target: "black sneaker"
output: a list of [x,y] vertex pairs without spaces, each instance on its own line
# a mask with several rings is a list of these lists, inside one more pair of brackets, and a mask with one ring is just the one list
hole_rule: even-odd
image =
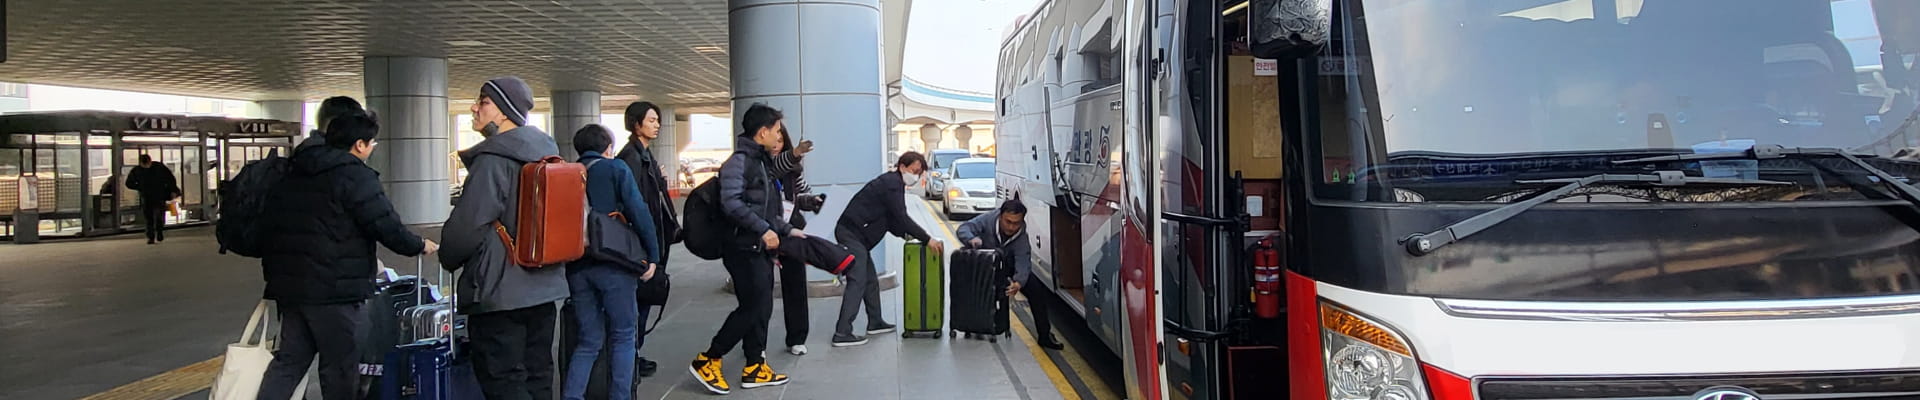
[[868,338],[859,336],[845,335],[847,336],[836,335],[832,341],[832,346],[837,347],[846,347],[863,345],[869,342]]
[[657,371],[658,364],[643,357],[637,359],[636,368],[637,374],[642,377],[653,377]]
[[893,332],[898,328],[894,325],[883,322],[881,322],[868,329],[867,334],[874,335],[884,334]]

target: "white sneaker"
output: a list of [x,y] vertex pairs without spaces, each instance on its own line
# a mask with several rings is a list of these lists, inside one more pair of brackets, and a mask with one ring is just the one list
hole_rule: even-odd
[[808,353],[808,348],[804,345],[796,345],[789,348],[789,353],[797,356],[804,355]]

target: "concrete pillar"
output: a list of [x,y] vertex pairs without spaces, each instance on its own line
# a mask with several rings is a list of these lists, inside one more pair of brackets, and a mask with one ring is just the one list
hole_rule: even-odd
[[[817,192],[826,193],[833,199],[848,199],[867,181],[882,172],[885,98],[881,76],[882,20],[879,0],[729,0],[730,57],[733,109],[735,125],[753,103],[762,102],[782,110],[795,140],[811,139],[820,145],[808,157],[807,179]],[[810,233],[831,236],[831,221],[836,221],[847,201],[830,201],[820,215],[808,217],[819,224]],[[815,281],[833,278],[810,268],[809,277]],[[877,267],[887,270],[886,257],[875,257]],[[899,247],[881,244],[880,249]]]
[[[307,123],[306,118],[305,101],[297,98],[292,100],[269,100],[257,102],[263,112],[262,118],[297,123],[303,126]],[[298,134],[304,137],[309,129],[318,129],[317,126],[310,128],[302,128]]]
[[679,166],[678,152],[691,140],[690,134],[679,132],[680,127],[686,126],[690,128],[690,124],[677,121],[672,107],[660,106],[660,137],[653,141],[648,147],[661,171],[670,184],[677,184],[679,177],[677,173]]
[[925,124],[920,129],[920,138],[924,146],[924,153],[928,153],[937,148],[943,137],[942,129],[934,124]]
[[371,56],[364,59],[365,106],[380,119],[379,144],[367,162],[381,173],[381,181],[403,222],[409,224],[437,224],[445,221],[451,209],[448,162],[449,152],[448,70],[445,58],[382,56]]
[[[601,120],[601,92],[590,90],[554,90],[551,94],[551,133],[555,139],[562,157],[568,160],[576,160],[579,156],[578,152],[573,148],[572,137],[580,129],[590,124],[598,124]],[[620,126],[606,127],[612,135],[624,135],[627,131]]]
[[955,128],[954,129],[954,137],[959,148],[962,149],[971,151],[970,140],[972,137],[972,129],[969,125],[962,124]]

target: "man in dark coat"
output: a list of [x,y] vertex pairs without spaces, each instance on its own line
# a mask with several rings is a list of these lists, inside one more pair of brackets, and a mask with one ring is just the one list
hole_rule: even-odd
[[867,343],[867,338],[853,334],[852,323],[864,305],[867,315],[868,335],[892,332],[896,326],[883,321],[876,270],[870,254],[887,233],[923,241],[935,252],[944,252],[943,243],[936,241],[906,213],[905,196],[907,187],[920,185],[925,180],[926,158],[919,152],[908,152],[901,155],[895,165],[895,171],[885,173],[871,180],[856,193],[837,222],[834,235],[837,241],[855,254],[856,260],[845,274],[846,284],[832,344],[836,347],[854,346]]
[[363,113],[340,117],[328,130],[326,145],[307,148],[293,155],[288,176],[269,193],[265,219],[264,255],[261,262],[266,284],[265,297],[277,301],[281,318],[281,345],[263,379],[257,398],[282,399],[290,397],[317,353],[322,394],[327,398],[349,398],[357,392],[358,331],[366,322],[362,306],[375,290],[376,243],[406,257],[432,253],[439,247],[408,230],[394,210],[379,181],[378,173],[364,163],[373,148],[378,125]]
[[154,162],[149,154],[140,154],[139,159],[139,166],[131,170],[126,181],[127,188],[138,192],[140,202],[141,218],[145,225],[145,232],[148,238],[148,245],[164,240],[164,231],[165,215],[170,201],[181,196],[181,192],[173,172],[163,164]]
[[711,393],[724,394],[731,392],[721,358],[738,346],[743,347],[747,365],[743,372],[741,387],[748,388],[783,385],[789,381],[787,376],[774,372],[765,362],[765,351],[772,308],[774,269],[772,252],[780,247],[782,237],[805,238],[805,233],[792,227],[783,217],[782,196],[768,167],[772,152],[782,147],[783,114],[763,104],[754,104],[742,117],[744,131],[736,140],[734,152],[724,164],[718,177],[720,201],[723,210],[734,223],[736,232],[722,260],[732,280],[738,307],[729,314],[720,330],[713,338],[708,350],[696,356],[690,366],[695,376]]
[[[657,247],[660,253],[656,265],[664,271],[670,254],[669,245],[678,242],[679,222],[669,192],[671,188],[652,152],[653,142],[660,138],[661,118],[671,118],[671,115],[662,115],[658,106],[648,102],[633,102],[626,108],[624,122],[630,135],[626,144],[615,157],[627,165],[632,172],[643,201],[647,204],[660,242]],[[639,375],[645,377],[653,376],[657,370],[657,362],[640,357],[637,361]],[[644,331],[638,342],[645,343]]]

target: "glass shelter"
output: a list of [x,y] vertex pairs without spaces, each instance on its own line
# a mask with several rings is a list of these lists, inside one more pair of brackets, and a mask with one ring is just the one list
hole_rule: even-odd
[[[205,224],[214,218],[219,186],[247,164],[275,151],[288,156],[299,132],[300,123],[257,119],[93,111],[57,112],[0,114],[0,236],[11,237],[17,229],[36,229],[42,237],[91,236],[140,231],[138,195],[121,184],[124,177],[138,165],[140,155],[147,155],[172,171],[181,188],[180,213],[167,213],[167,225]],[[37,192],[38,226],[15,226],[14,217],[24,203],[36,203],[19,198],[25,192]],[[34,185],[36,190],[22,191],[24,181]]]

